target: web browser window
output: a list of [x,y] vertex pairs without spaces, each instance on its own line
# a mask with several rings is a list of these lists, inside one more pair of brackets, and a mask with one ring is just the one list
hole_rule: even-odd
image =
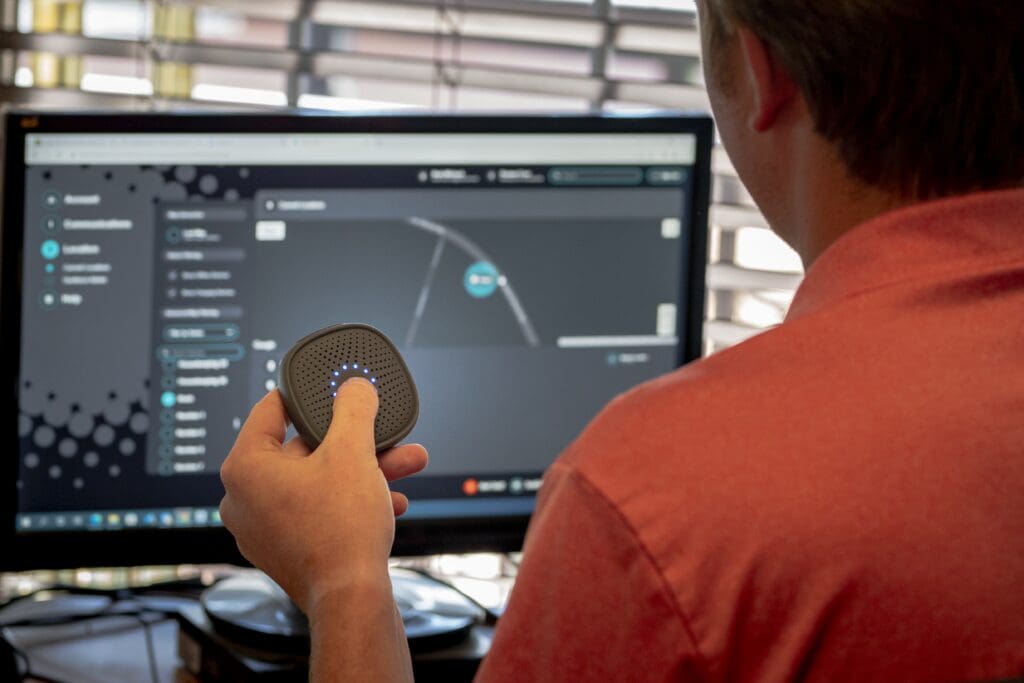
[[411,497],[413,519],[530,513],[543,471],[613,396],[679,365],[694,184],[695,136],[682,134],[91,134],[39,133],[26,136],[18,525],[19,532],[217,525],[221,487],[218,471],[253,403],[276,386],[279,360],[297,339],[318,328],[344,322],[366,322],[385,332],[402,351],[420,390],[421,419],[409,439],[424,443],[432,453],[428,472],[394,486]]

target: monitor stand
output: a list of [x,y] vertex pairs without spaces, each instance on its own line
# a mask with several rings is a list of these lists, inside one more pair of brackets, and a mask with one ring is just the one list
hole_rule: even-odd
[[[286,653],[307,654],[310,646],[308,620],[281,588],[262,572],[254,570],[220,581],[201,595],[201,604],[215,630],[228,639],[255,649]],[[411,652],[421,652],[453,646],[467,638],[473,625],[482,622],[485,616],[482,609],[453,588],[414,571],[393,567],[390,571],[395,601],[403,620]]]

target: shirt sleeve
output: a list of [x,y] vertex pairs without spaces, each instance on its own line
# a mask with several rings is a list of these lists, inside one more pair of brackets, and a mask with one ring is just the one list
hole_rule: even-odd
[[674,603],[653,562],[619,512],[606,498],[569,466],[556,464],[547,474],[526,540],[523,562],[506,611],[498,623],[493,644],[477,676],[477,682],[598,680],[697,681],[697,654]]

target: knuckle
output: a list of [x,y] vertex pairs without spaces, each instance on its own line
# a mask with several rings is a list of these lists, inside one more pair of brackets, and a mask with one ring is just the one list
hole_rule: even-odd
[[239,461],[238,454],[234,451],[231,452],[220,468],[220,475],[221,481],[226,490],[237,488],[244,486],[244,475],[245,469]]
[[234,485],[235,479],[235,467],[230,455],[223,463],[220,469],[220,478],[223,485],[226,489],[230,489]]
[[225,527],[231,530],[234,524],[233,512],[229,503],[227,496],[226,496],[220,501],[219,510],[221,520]]
[[220,476],[222,483],[226,488],[230,488],[236,484],[237,480],[237,461],[230,453],[228,457],[223,463],[220,469]]

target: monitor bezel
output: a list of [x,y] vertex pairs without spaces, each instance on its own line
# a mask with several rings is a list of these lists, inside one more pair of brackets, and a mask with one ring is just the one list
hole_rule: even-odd
[[[71,132],[166,133],[660,133],[694,134],[697,151],[690,216],[692,223],[681,290],[689,313],[679,320],[678,366],[702,356],[713,126],[710,116],[677,112],[613,114],[429,114],[390,113],[356,114],[288,113],[212,113],[60,112],[8,111],[3,126],[2,223],[0,275],[0,317],[4,324],[0,340],[0,436],[15,455],[6,457],[0,473],[0,571],[101,566],[128,566],[193,563],[245,563],[231,537],[224,528],[203,528],[77,532],[16,533],[18,454],[18,380],[20,368],[23,241],[24,153],[26,134]],[[393,552],[397,556],[480,551],[513,552],[521,549],[530,516],[399,520]]]

